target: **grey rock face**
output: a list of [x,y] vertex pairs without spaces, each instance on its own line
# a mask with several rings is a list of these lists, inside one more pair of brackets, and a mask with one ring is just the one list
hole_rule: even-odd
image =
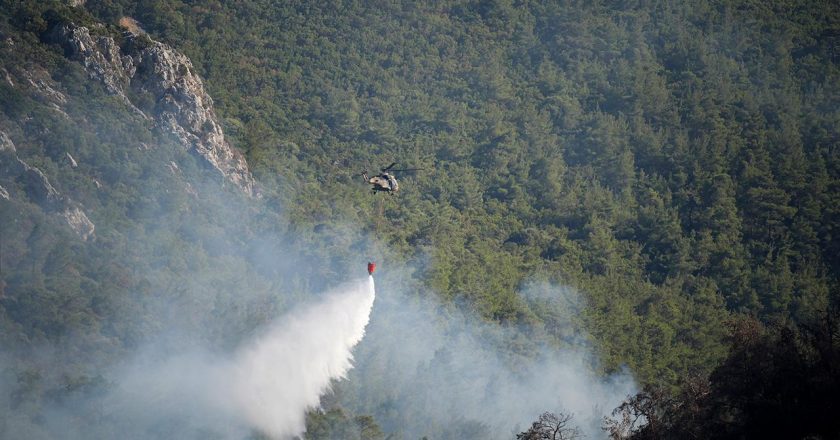
[[18,178],[24,182],[28,194],[32,200],[43,206],[53,207],[62,201],[60,194],[52,185],[46,176],[40,169],[30,166],[18,158],[17,160],[22,170]]
[[177,136],[183,145],[191,148],[229,180],[250,194],[254,194],[254,182],[244,158],[242,154],[228,143],[214,111],[212,99],[206,92],[201,79],[197,74],[189,58],[162,43],[154,42],[152,46],[141,51],[136,74],[133,80],[139,82],[140,88],[156,98],[156,119],[161,125]]
[[95,226],[89,219],[79,206],[74,206],[71,202],[60,215],[68,224],[73,231],[76,232],[79,237],[86,241],[95,237]]
[[60,44],[69,58],[81,62],[90,76],[102,82],[108,91],[123,98],[126,102],[130,102],[124,93],[129,83],[130,77],[133,72],[133,62],[131,57],[121,55],[119,47],[112,38],[103,36],[92,37],[88,29],[84,27],[74,27],[70,25],[61,25],[54,28],[50,36],[51,40]]
[[4,68],[0,68],[0,72],[2,72],[5,80],[11,87],[15,87],[15,83],[12,79],[10,73]]
[[0,131],[0,152],[15,153],[16,149],[13,143],[6,133]]
[[55,83],[50,80],[49,73],[43,70],[37,70],[35,71],[24,71],[23,75],[26,81],[31,87],[40,101],[46,104],[54,106],[58,106],[66,104],[67,100],[66,96],[57,90]]
[[[65,119],[70,119],[69,115],[61,108],[67,103],[67,97],[61,92],[56,89],[61,88],[50,78],[50,74],[45,70],[36,68],[33,70],[19,70],[21,78],[21,85],[28,86],[30,91],[33,92],[32,96],[38,101],[62,115]],[[9,83],[14,87],[16,87],[13,81],[9,78]]]
[[182,145],[202,158],[228,180],[250,195],[256,195],[255,183],[242,154],[228,143],[214,111],[212,99],[207,93],[189,58],[164,43],[148,40],[146,36],[127,34],[123,53],[112,38],[101,36],[93,38],[88,29],[71,25],[58,26],[51,32],[51,38],[62,45],[70,58],[82,62],[91,77],[101,81],[109,92],[120,97],[133,106],[126,92],[129,88],[138,93],[150,95],[155,103],[154,114],[150,116],[161,128],[175,135]]
[[[6,133],[0,131],[0,173],[5,177],[19,182],[23,187],[29,199],[38,204],[46,211],[55,213],[66,221],[72,230],[78,234],[84,241],[95,237],[94,232],[95,226],[86,215],[81,204],[61,194],[50,182],[46,175],[38,167],[31,166],[17,156],[15,146]],[[0,186],[0,198],[10,200],[10,193],[4,188]]]

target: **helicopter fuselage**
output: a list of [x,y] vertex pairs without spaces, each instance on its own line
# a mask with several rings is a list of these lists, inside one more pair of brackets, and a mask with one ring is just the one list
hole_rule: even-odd
[[382,174],[368,178],[367,173],[364,176],[369,184],[373,185],[372,191],[377,192],[386,192],[395,193],[399,191],[399,185],[395,177],[388,173],[380,173]]

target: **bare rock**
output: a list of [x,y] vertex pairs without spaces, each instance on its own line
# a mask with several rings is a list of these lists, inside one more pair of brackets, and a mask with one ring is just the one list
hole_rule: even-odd
[[23,71],[23,75],[25,79],[29,84],[39,100],[45,103],[59,106],[67,103],[67,98],[64,94],[57,90],[57,85],[52,81],[48,72],[39,69],[30,71]]
[[165,44],[156,42],[141,52],[135,77],[133,78],[142,90],[153,95],[157,103],[156,110],[156,119],[162,127],[175,135],[184,146],[194,151],[229,180],[249,194],[254,194],[254,182],[243,155],[228,143],[214,110],[212,99],[207,93],[189,58]]
[[23,183],[27,193],[33,201],[43,205],[52,205],[59,201],[60,197],[58,192],[49,181],[45,174],[39,169],[28,164],[19,158],[16,153],[16,149],[14,144],[6,133],[0,131],[0,170],[4,176],[11,178]]
[[150,40],[144,33],[126,32],[127,43],[123,46],[124,54],[112,38],[103,36],[92,37],[88,29],[70,24],[63,24],[50,31],[51,39],[64,47],[68,57],[79,61],[84,65],[90,76],[102,82],[108,91],[121,97],[135,109],[126,92],[130,87],[133,91],[151,96],[155,105],[153,118],[161,128],[175,136],[185,148],[203,158],[207,164],[249,195],[257,195],[255,183],[243,155],[228,143],[214,110],[213,103],[189,58],[166,44]]
[[71,204],[64,209],[64,210],[61,214],[70,227],[82,240],[87,241],[95,237],[95,225],[89,219],[83,210],[78,206],[74,206]]
[[120,53],[119,47],[112,38],[105,36],[92,37],[87,28],[76,26],[71,23],[57,26],[50,32],[49,40],[58,43],[63,47],[68,58],[81,62],[90,76],[102,82],[108,91],[123,98],[127,102],[131,102],[125,95],[125,91],[129,83],[130,77],[133,72],[133,62],[131,58]]
[[[68,197],[61,194],[51,183],[46,175],[38,168],[28,164],[17,156],[14,144],[6,133],[0,131],[0,175],[21,184],[28,198],[39,205],[46,211],[56,214],[67,222],[71,229],[75,232],[84,240],[88,240],[94,237],[95,227],[84,212],[81,205]],[[10,193],[4,188],[0,186],[0,198],[10,200]]]
[[77,162],[69,152],[66,152],[66,156],[68,160],[70,165],[72,168],[76,168],[78,167],[78,163]]
[[0,131],[0,152],[15,153],[16,151],[15,145],[5,132]]
[[35,202],[43,206],[53,207],[62,201],[60,194],[49,181],[45,174],[41,170],[26,163],[18,158],[17,160],[23,170],[19,177],[25,185],[27,193]]
[[9,72],[4,68],[0,68],[0,71],[2,71],[4,75],[4,78],[8,84],[12,87],[15,87],[15,82],[13,81],[11,76]]

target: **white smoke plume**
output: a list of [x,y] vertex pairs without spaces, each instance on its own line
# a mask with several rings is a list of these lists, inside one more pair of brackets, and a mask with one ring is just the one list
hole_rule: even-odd
[[[139,363],[125,370],[116,380],[119,388],[106,399],[109,412],[115,417],[128,420],[122,425],[141,427],[144,431],[153,426],[166,426],[167,421],[179,425],[184,436],[201,437],[202,433],[225,438],[241,438],[253,430],[278,439],[290,438],[305,431],[305,410],[318,406],[320,397],[328,388],[331,381],[345,376],[352,366],[352,349],[363,338],[374,300],[374,282],[371,278],[346,284],[325,295],[318,303],[302,306],[288,313],[233,356],[223,357],[198,351],[158,361]],[[136,432],[139,438],[145,433]]]
[[521,293],[524,301],[540,301],[543,308],[550,307],[557,325],[570,329],[562,345],[547,344],[526,329],[503,327],[485,322],[437,301],[432,293],[418,298],[388,284],[380,293],[366,340],[357,349],[357,366],[350,374],[350,380],[342,384],[348,397],[344,403],[360,413],[372,413],[386,432],[397,433],[405,438],[511,439],[524,430],[544,412],[573,414],[572,422],[588,440],[607,437],[601,427],[604,418],[628,396],[637,392],[635,382],[628,372],[622,371],[606,376],[597,373],[599,363],[585,331],[577,321],[583,305],[578,293],[571,288],[541,284],[526,286]]

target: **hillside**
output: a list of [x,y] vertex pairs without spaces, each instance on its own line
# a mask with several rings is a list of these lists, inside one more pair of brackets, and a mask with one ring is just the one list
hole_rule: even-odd
[[[2,421],[5,432],[52,432],[33,417],[54,401],[87,398],[110,385],[104,372],[152,340],[174,351],[197,340],[222,351],[232,349],[276,316],[376,258],[386,287],[408,301],[472,323],[513,364],[542,350],[592,349],[597,374],[630,374],[640,386],[660,386],[673,395],[686,392],[688,377],[704,377],[729,363],[730,333],[746,322],[774,329],[812,325],[838,307],[840,276],[840,9],[831,2],[723,2],[570,5],[551,2],[331,2],[88,0],[82,3],[0,1],[0,212],[2,227],[0,314],[3,403],[15,415]],[[358,367],[310,417],[311,438],[349,421],[389,432],[416,432],[425,422],[405,419],[409,408],[383,398],[409,392],[390,386],[388,333],[402,331],[397,307],[385,301],[357,355]],[[401,175],[399,195],[372,194],[359,175],[393,163],[422,170]],[[481,427],[466,419],[430,433],[481,432]],[[459,361],[459,356],[433,360],[416,369],[418,382],[434,376],[433,364]]]
[[[623,341],[608,328],[594,329],[617,362],[640,357],[652,345],[663,351],[631,366],[640,371],[657,360],[676,368],[662,356],[679,351],[681,327],[702,338],[703,321],[719,322],[727,312],[752,314],[767,320],[807,315],[812,306],[824,305],[837,284],[837,102],[837,9],[811,2],[794,6],[704,3],[681,9],[663,5],[632,9],[466,2],[432,7],[293,4],[268,8],[259,2],[189,4],[90,4],[86,6],[104,19],[126,13],[138,19],[146,29],[183,48],[206,79],[230,134],[260,178],[285,183],[291,220],[311,225],[321,218],[339,218],[364,225],[408,260],[431,258],[422,279],[446,298],[465,300],[484,316],[502,322],[526,322],[535,318],[514,293],[525,278],[550,277],[586,290],[593,308],[590,322],[625,320],[635,336]],[[374,200],[353,181],[359,171],[395,162],[429,169],[410,178],[399,200]],[[712,316],[667,316],[681,311]]]

